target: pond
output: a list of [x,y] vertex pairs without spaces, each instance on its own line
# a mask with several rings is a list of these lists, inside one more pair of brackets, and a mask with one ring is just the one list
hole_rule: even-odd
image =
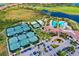
[[67,13],[57,12],[50,12],[47,10],[42,10],[41,12],[44,14],[46,14],[50,16],[58,17],[63,18],[68,18],[73,20],[77,22],[78,24],[79,22],[79,15],[66,14]]

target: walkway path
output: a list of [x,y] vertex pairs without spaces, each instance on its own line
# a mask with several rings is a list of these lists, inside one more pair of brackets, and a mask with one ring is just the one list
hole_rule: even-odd
[[71,36],[77,41],[79,41],[79,31],[67,30],[60,29],[54,28],[50,26],[45,26],[44,31],[47,32],[51,32],[55,33],[62,32],[66,33]]

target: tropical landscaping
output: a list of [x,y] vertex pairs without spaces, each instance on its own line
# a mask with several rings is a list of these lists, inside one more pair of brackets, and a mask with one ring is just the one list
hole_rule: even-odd
[[[59,46],[60,48],[60,45],[56,44],[51,44],[54,42],[62,43],[61,45],[62,47],[62,44],[65,45],[64,41],[63,41],[59,38],[63,38],[65,41],[67,43],[66,41],[68,40],[70,41],[67,41],[71,43],[68,43],[72,45],[71,46],[69,45],[64,51],[63,49],[57,52],[56,52],[58,56],[64,56],[68,55],[69,52],[75,52],[75,48],[78,44],[76,40],[75,42],[73,37],[72,39],[74,40],[69,40],[69,38],[66,37],[68,37],[68,33],[66,32],[56,32],[55,34],[54,30],[55,30],[57,29],[61,29],[58,23],[57,26],[54,28],[56,29],[54,29],[53,24],[51,28],[50,27],[46,27],[46,26],[50,26],[50,21],[54,22],[54,21],[58,22],[62,21],[67,22],[69,27],[68,27],[63,30],[68,30],[79,31],[79,27],[78,23],[70,19],[66,18],[61,18],[57,17],[49,16],[45,14],[43,14],[39,11],[44,10],[46,10],[56,12],[62,12],[70,14],[74,14],[78,15],[79,9],[78,7],[68,6],[62,6],[62,7],[57,5],[56,7],[55,5],[52,7],[51,8],[52,4],[51,5],[47,4],[43,5],[44,4],[18,4],[16,5],[11,7],[7,7],[6,9],[0,11],[0,53],[1,57],[3,55],[8,55],[7,43],[8,43],[7,39],[8,39],[5,32],[6,29],[15,25],[22,22],[28,23],[32,30],[33,32],[34,30],[35,35],[39,38],[40,42],[48,40],[50,43],[51,41],[50,47],[52,48],[49,48],[49,44],[47,43],[48,45],[49,50],[47,48],[48,47],[45,47],[45,50],[48,51],[48,55],[49,53],[49,52],[50,49],[51,52],[53,48],[54,50],[58,48]],[[32,24],[31,23],[35,21],[38,23],[38,20],[40,20],[44,22],[44,25],[39,27],[40,28],[34,28]],[[15,55],[19,55],[20,53],[20,52],[18,49],[15,53],[17,54]],[[58,38],[53,41],[52,40],[53,37],[57,36],[56,37]],[[49,29],[47,32],[43,30],[45,29]],[[43,45],[45,46],[47,46],[45,45]],[[54,55],[53,53],[52,55]],[[53,27],[53,30],[52,29]]]

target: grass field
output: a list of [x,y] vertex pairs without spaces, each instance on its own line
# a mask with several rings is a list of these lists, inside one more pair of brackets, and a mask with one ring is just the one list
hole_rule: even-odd
[[60,12],[62,12],[70,14],[75,14],[79,15],[79,8],[77,7],[68,6],[64,6],[60,7],[62,6],[59,6],[55,7],[34,7],[38,10],[46,10],[53,11],[57,12],[55,11]]
[[0,56],[4,56],[8,55],[7,50],[7,45],[5,36],[3,34],[4,29],[6,29],[8,27],[12,26],[12,25],[22,21],[29,22],[27,21],[31,22],[35,20],[41,19],[39,18],[42,17],[40,18],[44,17],[39,13],[33,10],[23,8],[17,7],[10,7],[5,10],[0,11]]
[[[65,6],[65,7],[51,7],[49,8],[49,7],[33,7],[36,8],[36,10],[27,9],[27,8],[21,8],[16,6],[16,7],[10,7],[10,8],[8,8],[5,10],[0,11],[0,35],[2,35],[2,36],[0,36],[0,55],[9,55],[7,54],[7,48],[6,48],[6,39],[4,35],[2,35],[2,31],[8,27],[13,25],[13,24],[15,24],[21,21],[29,22],[28,21],[31,22],[36,20],[41,19],[43,18],[43,16],[46,16],[46,15],[42,15],[38,12],[36,10],[49,10],[49,11],[59,11],[59,12],[65,12],[65,13],[69,13],[69,14],[78,14],[79,13],[79,8],[78,7],[68,7],[68,6]],[[38,35],[39,35],[42,39],[50,38],[51,36],[46,33],[43,33],[38,30],[36,31]],[[72,24],[73,25],[73,24]],[[74,26],[75,27],[75,26]],[[41,34],[42,33],[42,34]],[[45,35],[44,35],[45,34]],[[44,35],[44,36],[43,35]]]
[[27,8],[13,7],[9,7],[11,8],[7,8],[6,10],[2,11],[0,11],[0,33],[4,28],[8,28],[6,27],[13,25],[11,24],[17,23],[21,21],[25,21],[28,22],[29,20],[29,22],[39,19],[41,17],[42,19],[43,16],[39,13],[33,10],[27,9]]
[[7,52],[7,50],[6,39],[4,35],[5,34],[0,33],[0,56],[7,55],[8,55]]
[[6,8],[8,9],[4,11],[0,11],[1,16],[0,17],[0,18],[7,19],[26,19],[30,17],[32,17],[40,14],[38,14],[38,13],[32,10],[22,8],[18,7],[13,7],[15,8],[9,7],[11,8]]
[[7,11],[7,13],[5,15],[5,19],[17,19],[15,18],[20,19],[26,19],[33,16],[38,15],[38,13],[35,13],[35,12],[31,10],[26,10],[28,9],[24,10],[26,9],[16,9],[18,10],[13,10]]

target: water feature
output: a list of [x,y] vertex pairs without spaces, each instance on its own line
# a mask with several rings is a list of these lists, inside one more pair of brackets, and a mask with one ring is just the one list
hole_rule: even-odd
[[58,17],[63,18],[68,18],[73,20],[77,22],[78,24],[79,22],[79,15],[66,14],[67,13],[57,12],[50,12],[47,10],[42,10],[41,12],[44,14],[46,14],[50,16]]

